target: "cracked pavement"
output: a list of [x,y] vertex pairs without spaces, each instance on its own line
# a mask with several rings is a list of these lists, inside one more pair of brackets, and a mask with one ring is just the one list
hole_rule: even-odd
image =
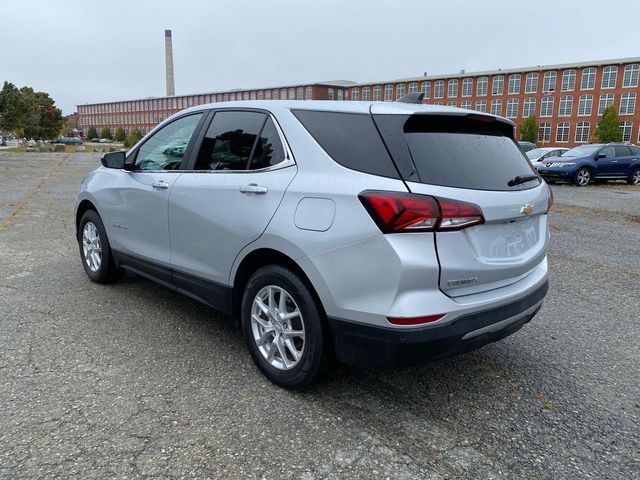
[[615,185],[583,188],[554,185],[557,206],[551,216],[551,288],[539,316],[513,336],[464,356],[401,370],[365,370],[341,365],[309,393],[292,393],[272,385],[259,374],[231,320],[190,299],[131,274],[111,287],[93,284],[84,275],[74,237],[73,201],[83,175],[99,165],[97,154],[16,154],[0,152],[0,478],[297,478],[304,479],[371,478],[430,478],[616,479],[640,477],[640,234],[638,190]]

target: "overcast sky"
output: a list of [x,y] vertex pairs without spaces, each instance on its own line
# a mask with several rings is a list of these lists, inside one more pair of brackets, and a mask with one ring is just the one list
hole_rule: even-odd
[[368,81],[436,74],[518,67],[635,56],[640,56],[640,0],[584,0],[580,1],[542,0],[429,1],[323,0],[210,0],[152,1],[0,0],[0,80],[49,92],[65,114],[73,113],[77,104],[165,95],[164,28],[173,29],[173,40],[176,95],[248,87],[260,87],[338,79]]

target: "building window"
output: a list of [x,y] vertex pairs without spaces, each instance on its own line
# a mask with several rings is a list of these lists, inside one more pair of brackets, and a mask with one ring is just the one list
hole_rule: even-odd
[[411,82],[409,85],[408,89],[408,93],[417,93],[418,91],[418,83],[416,82]]
[[471,102],[469,101],[462,101],[461,104],[461,108],[466,109],[471,109]]
[[334,93],[334,89],[332,88],[328,88],[327,91],[328,99],[330,100],[334,100],[335,96]]
[[454,107],[456,107],[457,103],[456,101],[449,101],[448,103],[447,101],[447,106]]
[[362,100],[365,101],[369,101],[370,99],[370,87],[367,86],[362,88]]
[[590,123],[588,122],[578,122],[576,126],[575,141],[577,143],[585,143],[589,141],[589,137]]
[[614,95],[612,94],[602,94],[599,99],[598,114],[599,115],[603,115],[606,108],[613,105],[614,99]]
[[506,105],[506,114],[507,118],[517,118],[518,114],[518,99],[508,99]]
[[454,98],[458,96],[458,80],[456,79],[451,79],[449,80],[448,81],[448,87],[447,96],[450,98]]
[[266,90],[265,93],[265,99],[267,100],[271,100],[271,90]]
[[617,66],[609,66],[604,68],[603,73],[601,84],[601,88],[606,89],[615,88],[617,77]]
[[545,72],[543,79],[543,93],[555,91],[556,86],[557,72],[553,71]]
[[486,96],[488,92],[488,77],[480,77],[477,79],[476,90],[476,96]]
[[492,95],[501,95],[503,94],[504,86],[504,76],[501,75],[493,77],[492,82]]
[[443,98],[444,96],[444,81],[442,80],[436,80],[434,84],[434,98]]
[[299,100],[303,100],[304,98],[304,87],[298,87],[297,89],[296,98]]
[[589,94],[585,95],[581,95],[579,99],[578,112],[578,116],[589,116],[592,114],[592,110],[593,96]]
[[569,122],[561,122],[557,124],[556,135],[556,142],[561,143],[565,143],[569,141],[570,127]]
[[403,83],[401,84],[397,84],[396,87],[396,99],[399,99],[405,96],[405,84]]
[[351,93],[351,100],[354,101],[358,101],[359,99],[359,89],[357,88],[352,88]]
[[632,121],[622,121],[624,122],[620,122],[619,127],[622,132],[622,141],[627,142],[629,142],[631,138],[632,125]]
[[533,97],[529,97],[524,100],[523,107],[523,119],[535,114],[536,99]]
[[481,112],[486,112],[486,101],[484,100],[477,100],[475,106],[475,110]]
[[424,93],[424,98],[426,99],[430,98],[431,92],[431,82],[429,81],[423,81],[421,85],[421,92]]
[[472,95],[472,91],[473,79],[471,78],[466,78],[462,80],[462,97],[471,97]]
[[640,65],[636,64],[628,65],[624,68],[623,82],[623,87],[638,87],[638,80],[640,69]]
[[508,94],[519,94],[520,92],[521,75],[519,74],[513,74],[515,75],[510,75],[509,80],[508,90]]
[[563,72],[562,82],[561,89],[563,91],[573,91],[575,87],[576,71],[572,69],[573,70],[567,70]]
[[581,80],[581,90],[591,90],[595,88],[596,69],[591,67],[583,70]]
[[344,100],[344,90],[342,89],[338,89],[337,92],[337,99],[340,101]]
[[295,100],[296,98],[296,89],[294,88],[289,88],[288,91],[288,99],[291,100]]
[[624,93],[621,98],[620,107],[619,111],[620,115],[630,115],[634,114],[635,110],[636,94],[634,93]]
[[279,90],[275,89],[272,92],[272,96],[273,100],[278,100],[279,98]]
[[[287,98],[287,89],[284,89],[284,88],[280,90],[280,96],[281,100],[286,100]],[[333,99],[333,89],[329,89],[331,90],[331,99]]]
[[257,94],[257,99],[259,100],[263,100],[264,96],[264,95],[263,91],[258,91]]
[[381,101],[381,96],[382,88],[380,85],[376,85],[373,89],[373,101]]
[[305,90],[305,99],[308,100],[312,100],[313,96],[313,87],[311,86],[307,86]]
[[393,101],[393,86],[392,84],[389,84],[385,85],[385,96],[384,100],[387,101]]
[[568,95],[569,96],[564,96],[560,97],[558,114],[560,116],[571,116],[572,112],[573,97]]
[[490,112],[491,114],[500,116],[502,113],[502,100],[492,100],[491,103],[491,108]]
[[554,98],[551,96],[544,96],[541,101],[541,105],[540,116],[543,117],[551,117],[553,113]]
[[539,125],[538,136],[538,142],[548,142],[550,141],[551,133],[551,124],[547,122],[544,122]]
[[256,92],[254,91],[253,90],[250,94],[250,99],[252,100],[256,100]]

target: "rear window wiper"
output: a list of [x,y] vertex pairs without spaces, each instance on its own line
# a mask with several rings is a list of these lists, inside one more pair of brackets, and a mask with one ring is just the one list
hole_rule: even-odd
[[539,179],[539,175],[529,175],[525,176],[517,176],[513,179],[508,181],[507,185],[510,187],[514,186],[534,180]]

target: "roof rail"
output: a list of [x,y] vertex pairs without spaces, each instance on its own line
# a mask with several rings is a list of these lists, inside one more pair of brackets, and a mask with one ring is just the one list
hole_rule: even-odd
[[424,93],[420,92],[415,92],[405,95],[397,100],[396,101],[396,102],[416,104],[422,104],[423,102],[424,97]]

